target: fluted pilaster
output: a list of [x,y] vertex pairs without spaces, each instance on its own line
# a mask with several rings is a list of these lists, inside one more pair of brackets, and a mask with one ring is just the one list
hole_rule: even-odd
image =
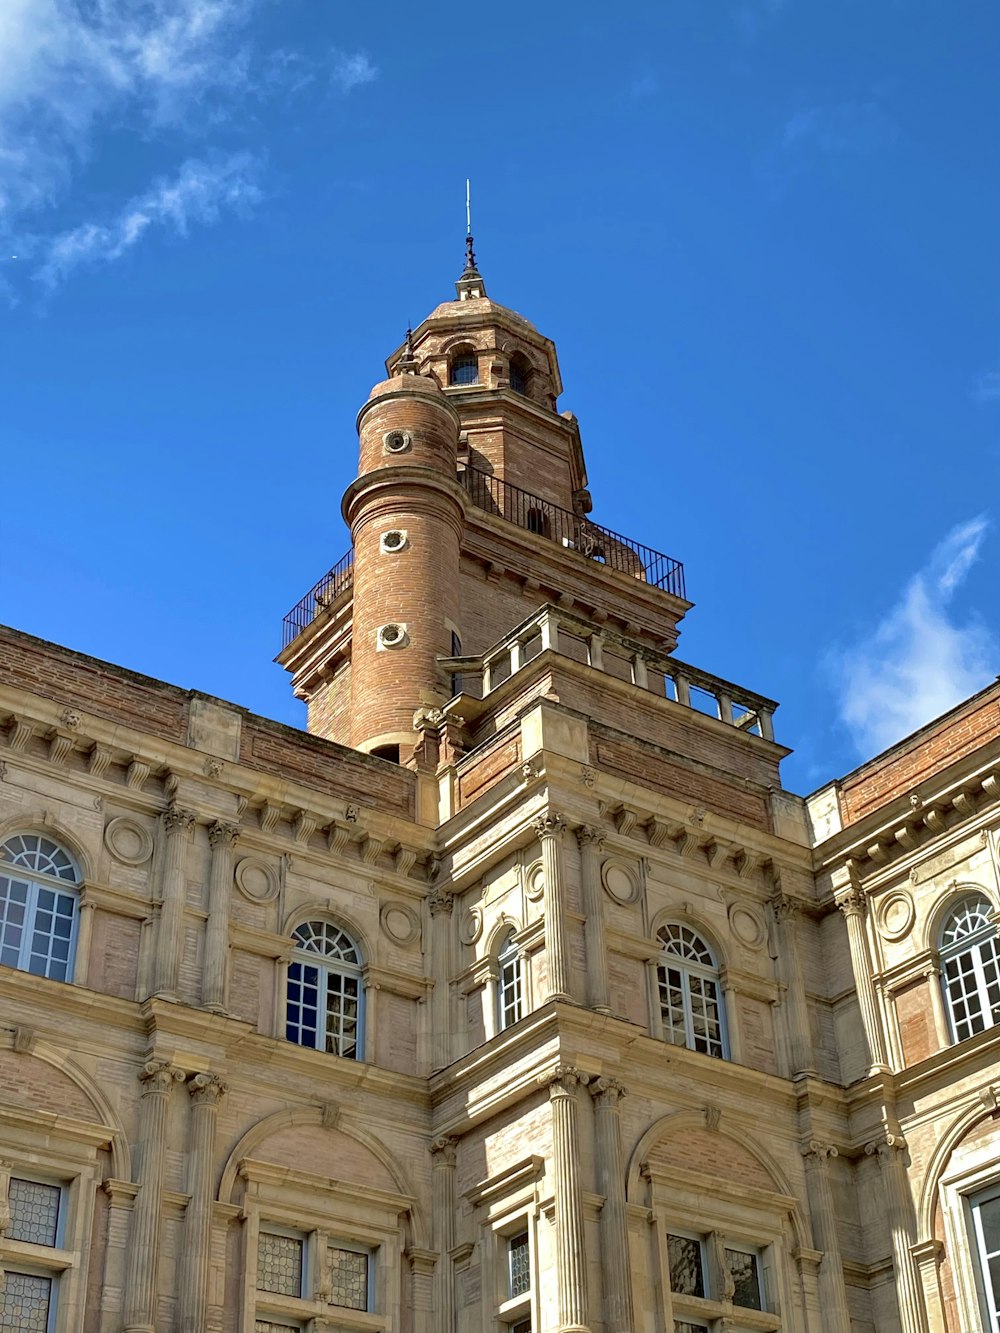
[[890,1231],[896,1280],[896,1300],[899,1311],[901,1333],[927,1333],[927,1320],[922,1288],[911,1248],[914,1242],[914,1209],[907,1176],[907,1145],[901,1135],[887,1131],[865,1146],[866,1155],[875,1157],[879,1166],[883,1183],[882,1195],[886,1220]]
[[590,1080],[571,1066],[558,1066],[550,1074],[542,1076],[540,1082],[548,1087],[552,1113],[556,1248],[556,1284],[559,1333],[567,1333],[571,1330],[589,1330],[586,1251],[577,1108],[577,1086]]
[[456,1312],[452,1255],[455,1244],[455,1218],[456,1214],[455,1181],[457,1139],[445,1137],[433,1141],[430,1146],[432,1157],[432,1196],[434,1245],[438,1255],[434,1277],[434,1306],[437,1316],[435,1324],[438,1333],[454,1333]]
[[829,1171],[828,1160],[839,1156],[836,1147],[813,1140],[802,1150],[806,1169],[806,1182],[815,1246],[823,1255],[819,1270],[819,1291],[823,1312],[824,1326],[834,1333],[850,1328],[850,1322],[836,1219],[836,1211]]
[[176,998],[181,953],[185,896],[185,853],[196,818],[194,814],[171,804],[161,817],[165,840],[160,893],[161,903],[158,929],[154,992],[169,998]]
[[869,1071],[885,1070],[888,1066],[879,1011],[872,978],[872,963],[865,930],[866,904],[864,894],[859,890],[851,890],[838,897],[836,902],[846,921],[850,945],[853,972],[869,1055]]
[[606,1333],[633,1333],[634,1319],[626,1206],[625,1171],[621,1132],[620,1102],[626,1091],[622,1084],[613,1078],[599,1077],[589,1085],[594,1104],[598,1187],[604,1198],[600,1219],[600,1229],[604,1291],[604,1322]]
[[565,911],[565,890],[562,859],[562,840],[565,829],[565,820],[559,814],[546,814],[536,819],[534,826],[541,845],[544,885],[547,979],[546,1000],[570,998],[567,927]]
[[144,1089],[140,1103],[141,1142],[137,1175],[138,1191],[132,1211],[126,1274],[125,1333],[155,1333],[154,1316],[156,1295],[155,1284],[159,1242],[164,1150],[165,1146],[169,1095],[174,1083],[184,1078],[182,1072],[163,1061],[149,1061],[138,1074]]
[[187,1090],[190,1095],[191,1113],[188,1147],[188,1190],[191,1198],[186,1211],[183,1247],[183,1282],[180,1288],[179,1317],[179,1333],[204,1333],[207,1321],[211,1243],[215,1132],[218,1108],[227,1086],[213,1074],[197,1073],[187,1079]]
[[607,954],[603,899],[600,881],[600,856],[604,842],[604,833],[594,826],[581,826],[575,832],[580,851],[581,886],[585,924],[585,941],[587,976],[587,1004],[600,1012],[610,1012]]
[[789,1041],[790,1074],[796,1075],[815,1071],[805,987],[802,971],[798,937],[800,909],[799,903],[787,895],[778,893],[771,900],[777,937],[778,959],[782,979],[786,987],[786,1007]]
[[431,1009],[431,1052],[432,1068],[439,1069],[447,1065],[452,1059],[451,981],[453,967],[453,921],[454,895],[448,890],[434,888],[428,896],[428,907],[430,915],[430,966],[434,984],[430,999]]
[[230,908],[233,876],[233,853],[240,831],[238,826],[217,821],[209,827],[209,838],[212,850],[209,892],[209,915],[206,931],[205,961],[203,970],[202,1001],[205,1006],[221,1012],[226,1008]]

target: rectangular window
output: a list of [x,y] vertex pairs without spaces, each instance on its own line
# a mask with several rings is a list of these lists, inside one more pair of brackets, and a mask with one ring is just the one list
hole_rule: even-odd
[[693,1323],[685,1321],[674,1321],[674,1333],[708,1333],[708,1329],[706,1325]]
[[672,1293],[703,1298],[705,1294],[704,1265],[703,1248],[700,1241],[690,1237],[668,1234],[667,1241],[670,1285]]
[[7,1270],[5,1276],[5,1283],[0,1295],[0,1330],[7,1333],[47,1333],[54,1304],[53,1297],[53,1278]]
[[526,1231],[508,1239],[508,1290],[509,1298],[513,1299],[529,1293],[531,1289],[531,1278],[529,1236]]
[[764,1311],[764,1306],[759,1257],[756,1252],[737,1249],[726,1248],[724,1252],[726,1268],[734,1285],[733,1303],[738,1307]]
[[254,1333],[302,1333],[302,1324],[293,1324],[262,1318],[256,1318],[254,1328]]
[[991,1192],[971,1201],[973,1226],[975,1237],[981,1290],[991,1333],[1000,1333],[1000,1190],[994,1188]]
[[49,1247],[57,1245],[62,1194],[62,1187],[21,1178],[11,1177],[9,1184],[9,1203],[11,1218],[6,1233],[8,1239]]
[[531,1321],[529,1317],[518,1321],[510,1326],[509,1333],[531,1333]]
[[303,1270],[304,1242],[302,1238],[284,1234],[261,1230],[258,1238],[256,1286],[258,1290],[300,1298],[303,1294]]
[[370,1257],[368,1253],[331,1246],[329,1252],[331,1283],[330,1303],[337,1306],[362,1311],[370,1310]]

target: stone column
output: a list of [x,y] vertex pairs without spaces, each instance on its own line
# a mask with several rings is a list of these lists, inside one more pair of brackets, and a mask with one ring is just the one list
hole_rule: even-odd
[[175,1000],[178,982],[186,892],[185,873],[185,852],[195,820],[195,814],[178,808],[173,802],[161,816],[165,838],[165,845],[161,875],[159,924],[157,934],[157,951],[153,992]]
[[85,886],[79,897],[77,931],[72,981],[79,986],[87,987],[89,977],[95,907],[89,896],[88,890]]
[[159,1243],[163,1166],[169,1094],[175,1082],[184,1078],[182,1072],[164,1061],[148,1061],[138,1075],[144,1088],[139,1109],[141,1129],[141,1141],[137,1173],[138,1191],[132,1212],[132,1221],[126,1269],[126,1300],[124,1333],[155,1333],[156,1278]]
[[815,1246],[823,1254],[819,1271],[819,1291],[823,1314],[824,1326],[838,1333],[851,1328],[836,1219],[836,1208],[827,1163],[829,1158],[839,1156],[836,1147],[811,1140],[802,1151],[806,1169],[806,1182]]
[[443,1137],[433,1141],[430,1146],[432,1157],[432,1226],[437,1259],[434,1274],[434,1309],[436,1313],[435,1326],[438,1333],[454,1333],[456,1312],[452,1252],[455,1246],[455,1221],[456,1213],[455,1184],[457,1139],[450,1137]]
[[807,1003],[798,944],[798,916],[801,910],[799,903],[787,895],[778,893],[770,900],[775,922],[778,960],[786,990],[785,1004],[787,1019],[790,1071],[792,1075],[815,1072]]
[[547,1000],[570,999],[567,929],[565,915],[565,887],[562,870],[561,840],[566,825],[561,815],[551,813],[537,817],[534,826],[541,845],[543,870],[547,975]]
[[559,1333],[581,1330],[589,1332],[585,1234],[577,1112],[577,1085],[588,1081],[586,1076],[570,1066],[559,1065],[549,1074],[540,1076],[539,1082],[548,1087],[552,1113],[556,1246],[556,1284]]
[[885,1071],[888,1067],[880,1017],[872,977],[872,963],[865,930],[866,901],[862,891],[853,889],[836,898],[837,905],[845,917],[849,938],[852,967],[869,1055],[869,1072]]
[[601,890],[599,858],[604,842],[604,834],[600,829],[590,826],[581,826],[575,832],[580,851],[581,881],[583,908],[585,915],[585,941],[587,976],[587,1004],[600,1012],[610,1013],[608,971],[603,899]]
[[209,828],[209,838],[212,850],[209,892],[209,915],[206,930],[205,953],[202,986],[202,1004],[217,1012],[224,1013],[226,1009],[227,973],[229,946],[229,924],[233,874],[233,851],[240,832],[239,826],[216,821]]
[[922,1289],[911,1249],[914,1242],[913,1205],[907,1174],[906,1141],[898,1134],[887,1131],[864,1147],[866,1155],[876,1157],[881,1174],[884,1212],[891,1236],[896,1283],[896,1300],[899,1311],[901,1333],[927,1333],[928,1327]]
[[191,1115],[188,1142],[188,1189],[190,1199],[185,1216],[179,1307],[179,1333],[204,1333],[207,1326],[213,1201],[215,1132],[218,1107],[227,1087],[216,1075],[197,1073],[188,1077],[187,1086],[191,1102]]
[[595,1108],[595,1142],[599,1191],[604,1197],[600,1218],[601,1257],[604,1288],[604,1326],[607,1333],[633,1333],[634,1321],[625,1185],[625,1168],[621,1138],[620,1101],[627,1091],[615,1078],[601,1076],[589,1085]]
[[430,960],[433,988],[431,995],[431,1068],[438,1069],[445,1067],[452,1060],[452,1033],[451,1010],[452,942],[454,895],[446,890],[434,888],[428,896],[428,906],[430,914]]
[[921,971],[929,991],[933,1021],[934,1052],[942,1049],[950,1042],[950,1030],[948,1018],[945,1008],[943,992],[942,971],[939,965],[933,963],[928,965]]

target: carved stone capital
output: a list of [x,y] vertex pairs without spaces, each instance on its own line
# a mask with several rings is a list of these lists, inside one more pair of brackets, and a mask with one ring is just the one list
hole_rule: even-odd
[[880,1165],[886,1165],[892,1160],[894,1153],[906,1151],[907,1146],[906,1141],[901,1135],[887,1131],[866,1144],[864,1150],[866,1156],[877,1156]]
[[575,829],[575,836],[580,849],[590,848],[599,853],[603,848],[606,835],[605,831],[598,826],[582,825]]
[[866,901],[864,893],[860,889],[852,888],[836,897],[835,901],[838,908],[847,919],[857,919],[863,917],[866,911]]
[[217,1107],[222,1098],[228,1090],[228,1085],[216,1075],[208,1073],[196,1073],[188,1076],[186,1084],[193,1105]]
[[235,845],[240,834],[240,826],[217,820],[210,825],[208,832],[209,840],[212,847],[221,846],[228,846],[231,850]]
[[839,1156],[838,1149],[833,1145],[824,1143],[818,1140],[811,1140],[800,1150],[807,1166],[822,1165],[827,1159]]
[[428,907],[432,917],[443,915],[451,915],[454,907],[455,895],[446,889],[435,886],[427,896]]
[[601,1076],[589,1082],[589,1090],[599,1108],[605,1108],[616,1109],[621,1099],[628,1095],[626,1087],[616,1078],[609,1076]]
[[800,903],[787,894],[777,893],[770,898],[770,904],[776,920],[781,924],[795,919],[802,909]]
[[453,1136],[442,1136],[433,1140],[429,1145],[429,1151],[434,1159],[434,1166],[455,1167],[458,1139]]
[[143,1086],[143,1095],[169,1093],[174,1083],[184,1081],[185,1076],[183,1071],[163,1060],[151,1060],[146,1063],[139,1072],[138,1077]]
[[591,1076],[583,1073],[572,1065],[559,1064],[550,1071],[538,1076],[537,1082],[539,1086],[547,1088],[552,1098],[572,1095],[578,1085],[586,1086],[590,1081]]
[[561,837],[566,828],[566,822],[562,815],[550,812],[539,816],[533,822],[533,826],[539,839],[543,841],[548,838],[556,839]]
[[196,815],[192,812],[183,809],[172,803],[161,815],[161,818],[164,828],[168,835],[176,832],[182,834],[188,833],[196,821]]

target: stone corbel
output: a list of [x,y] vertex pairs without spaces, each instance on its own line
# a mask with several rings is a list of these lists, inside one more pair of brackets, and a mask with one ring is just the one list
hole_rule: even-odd
[[50,735],[48,757],[50,762],[55,765],[60,765],[66,760],[76,743],[76,738],[72,733],[56,730]]
[[24,752],[34,732],[34,725],[27,719],[14,714],[11,720],[6,738],[9,748],[18,752]]
[[623,805],[618,808],[613,817],[616,829],[623,837],[629,837],[635,828],[639,817],[637,811]]
[[351,843],[355,840],[356,834],[353,828],[340,824],[335,820],[330,823],[327,832],[327,843],[329,851],[335,855],[342,856]]
[[732,845],[714,838],[705,848],[708,861],[710,868],[714,870],[720,869],[729,858],[732,850]]
[[126,771],[126,785],[130,790],[140,791],[151,773],[150,765],[137,758],[133,758]]
[[266,834],[270,834],[275,830],[281,816],[281,806],[266,800],[260,809],[259,815],[261,831]]
[[406,847],[401,844],[394,853],[394,868],[396,873],[402,876],[408,876],[416,862],[418,853],[417,849]]
[[305,846],[309,841],[319,822],[319,817],[313,813],[301,808],[295,816],[293,823],[293,832],[296,843]]
[[110,764],[113,757],[111,749],[96,742],[89,753],[88,769],[90,776],[101,779]]
[[375,865],[386,844],[386,839],[369,834],[365,837],[362,847],[362,860],[369,865]]

